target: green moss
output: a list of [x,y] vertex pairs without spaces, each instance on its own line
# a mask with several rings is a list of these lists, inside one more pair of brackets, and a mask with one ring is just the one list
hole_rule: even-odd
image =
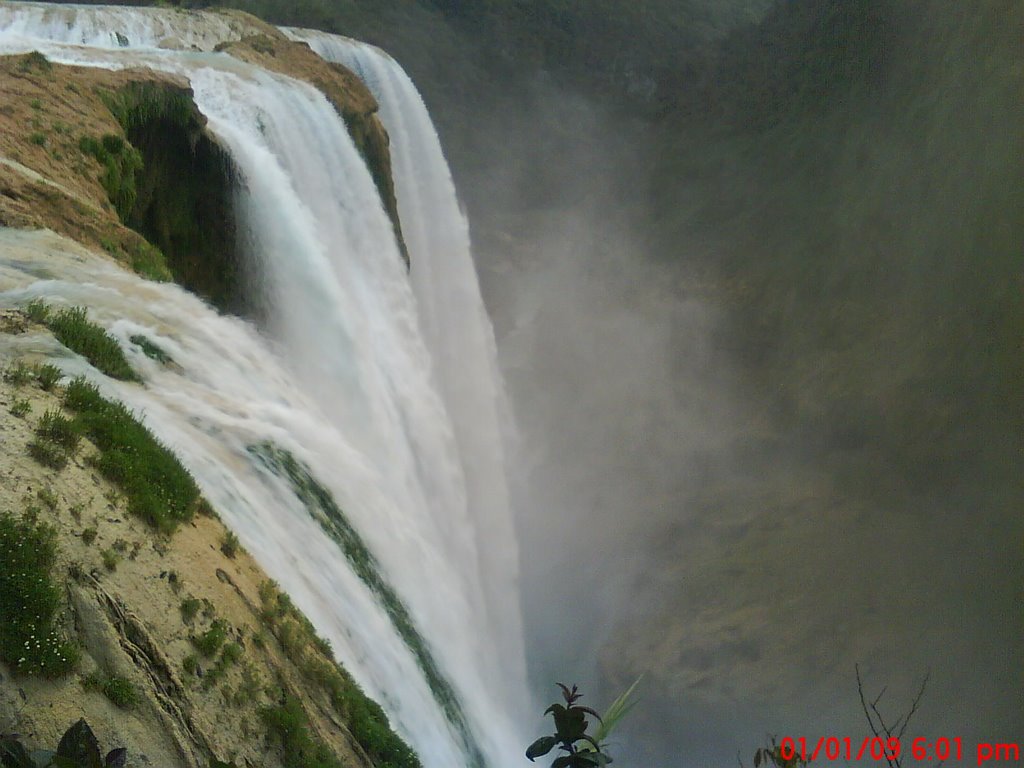
[[52,677],[64,675],[76,665],[79,655],[78,649],[62,637],[57,627],[56,617],[61,604],[61,589],[52,577],[56,555],[56,532],[52,527],[28,519],[18,520],[8,513],[0,514],[0,658],[19,673]]
[[191,91],[169,83],[132,83],[116,92],[103,92],[103,100],[122,127],[130,145],[142,155],[144,165],[136,177],[136,194],[130,210],[122,218],[126,224],[144,237],[136,247],[128,249],[135,270],[153,279],[173,279],[227,311],[243,310],[236,237],[234,228],[233,185],[236,171],[228,153],[221,149],[205,130],[205,119],[192,102]]
[[121,137],[114,134],[108,134],[99,139],[88,136],[80,137],[79,148],[84,154],[91,155],[104,167],[99,179],[122,221],[126,221],[135,203],[137,192],[136,177],[143,169],[143,162],[141,154]]

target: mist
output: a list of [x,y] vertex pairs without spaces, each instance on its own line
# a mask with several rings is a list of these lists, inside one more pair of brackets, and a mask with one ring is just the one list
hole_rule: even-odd
[[642,674],[641,702],[617,736],[613,754],[627,764],[696,766],[750,758],[767,735],[863,737],[871,735],[858,698],[854,664],[890,721],[907,711],[926,674],[930,680],[908,736],[961,737],[964,743],[1018,739],[1023,722],[1024,638],[1020,448],[1020,319],[1021,149],[1020,57],[1003,34],[1011,8],[991,6],[972,20],[947,7],[923,24],[905,9],[892,9],[867,32],[884,32],[884,55],[844,84],[831,81],[808,107],[805,88],[783,106],[746,93],[713,121],[669,115],[649,122],[541,76],[515,97],[515,107],[474,124],[474,145],[502,147],[493,160],[463,173],[481,277],[519,430],[517,506],[528,654],[539,713],[557,695],[553,681],[579,682],[598,710]]

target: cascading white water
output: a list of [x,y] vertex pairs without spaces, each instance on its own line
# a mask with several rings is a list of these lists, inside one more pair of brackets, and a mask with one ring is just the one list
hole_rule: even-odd
[[[420,327],[433,359],[440,391],[451,417],[465,472],[470,507],[474,510],[487,607],[503,606],[509,593],[509,576],[518,569],[505,463],[505,401],[492,328],[484,306],[471,252],[468,221],[460,209],[455,186],[438,136],[419,91],[398,63],[381,49],[355,40],[312,30],[284,28],[289,37],[307,42],[322,58],[348,67],[364,81],[378,100],[381,118],[388,132],[398,207],[404,236],[411,258],[412,285],[419,307]],[[509,659],[524,658],[519,612],[501,610],[492,616],[496,635],[504,640],[500,656]]]
[[[183,74],[191,80],[197,104],[240,171],[240,226],[270,300],[267,327],[273,349],[241,322],[222,318],[176,288],[148,284],[100,261],[47,256],[54,281],[32,283],[22,267],[4,274],[5,303],[41,296],[89,306],[123,342],[140,330],[169,351],[182,370],[165,370],[136,354],[133,361],[146,373],[146,389],[105,381],[103,386],[140,411],[157,434],[176,449],[224,518],[271,575],[289,591],[370,695],[377,698],[429,767],[471,764],[478,749],[494,767],[519,754],[524,735],[517,730],[525,699],[524,665],[515,578],[515,550],[503,476],[500,420],[501,396],[490,333],[469,258],[468,239],[446,169],[448,203],[401,201],[417,170],[397,156],[400,204],[414,231],[433,216],[462,229],[446,259],[429,237],[418,233],[408,241],[414,262],[424,254],[414,294],[373,181],[336,112],[316,89],[217,54],[93,50],[40,42],[56,25],[32,3],[22,17],[10,3],[0,21],[19,20],[0,32],[0,48],[36,47],[55,60],[106,67],[151,66]],[[309,466],[320,484],[327,487],[380,564],[381,575],[406,606],[426,653],[395,627],[394,612],[353,572],[336,545],[312,519],[289,484],[271,472],[251,448],[270,442]],[[131,44],[154,47],[177,16],[172,12],[103,9],[104,23],[132,29]],[[421,127],[437,143],[430,123],[397,129],[408,142]],[[446,692],[453,690],[462,707],[444,707]],[[91,37],[66,34],[60,42],[91,43]],[[81,361],[66,361],[66,371],[83,370]],[[7,259],[11,245],[0,249],[0,264]]]
[[105,48],[161,47],[210,51],[220,42],[240,39],[243,35],[244,23],[225,15],[153,8],[134,8],[128,12],[118,7],[17,2],[19,3],[0,3],[0,29],[7,40],[18,37]]

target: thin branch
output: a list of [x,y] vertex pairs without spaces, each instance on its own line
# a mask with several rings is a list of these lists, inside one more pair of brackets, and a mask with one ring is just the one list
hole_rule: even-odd
[[930,677],[930,668],[923,677],[920,689],[912,703],[903,725],[897,736],[902,738],[911,719],[915,713],[923,696]]

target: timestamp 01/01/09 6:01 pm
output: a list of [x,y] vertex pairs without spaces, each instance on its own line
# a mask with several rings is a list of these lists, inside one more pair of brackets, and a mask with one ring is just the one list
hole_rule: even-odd
[[[858,742],[848,737],[823,737],[813,740],[786,736],[779,744],[780,755],[785,761],[797,758],[807,762],[812,762],[822,757],[831,760],[857,761],[866,759],[873,761],[887,761],[910,757],[917,761],[931,761],[964,760],[965,750],[961,737],[929,739],[922,737],[904,740],[894,737],[866,737]],[[979,767],[992,762],[1020,761],[1020,745],[1015,743],[995,743],[979,742],[973,749],[967,748],[968,759],[973,757]]]

